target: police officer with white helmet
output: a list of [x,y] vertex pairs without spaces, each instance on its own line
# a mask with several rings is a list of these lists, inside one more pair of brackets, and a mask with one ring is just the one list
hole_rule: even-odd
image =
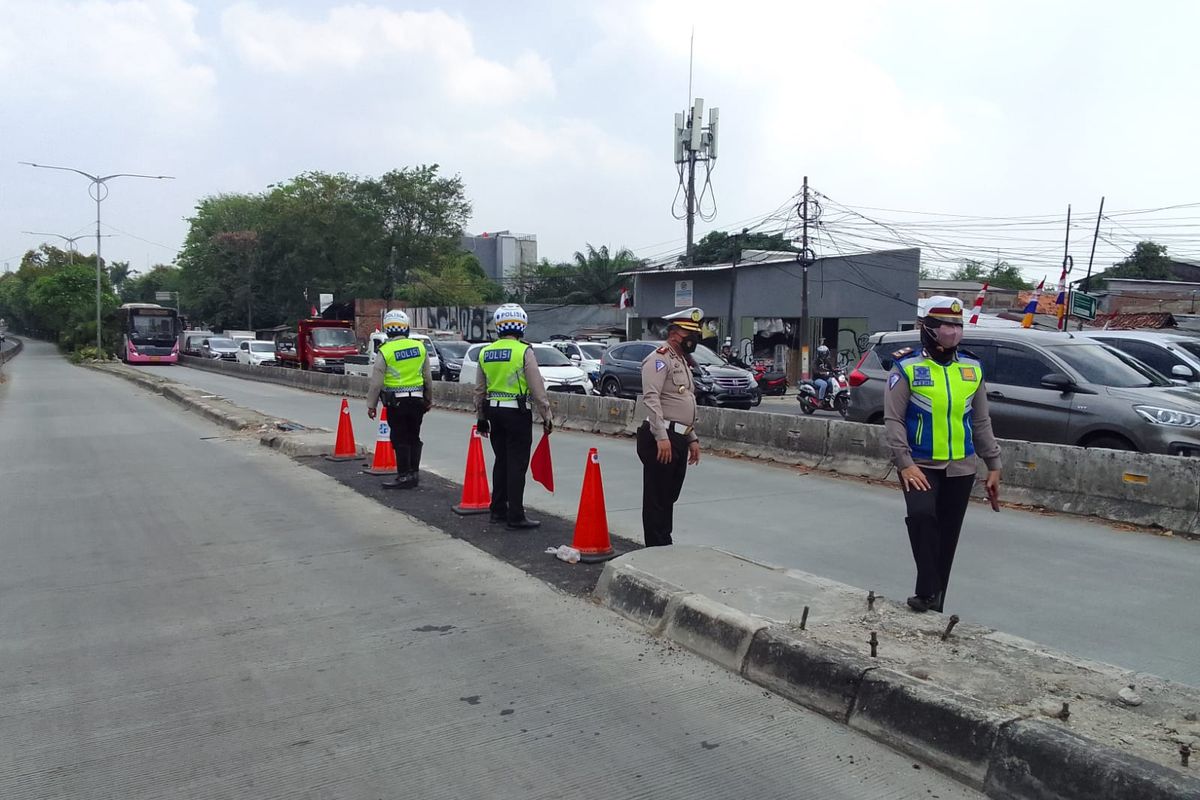
[[550,405],[532,346],[521,341],[529,320],[523,308],[516,304],[503,304],[493,314],[498,339],[479,351],[475,398],[478,433],[490,439],[494,455],[491,522],[504,522],[509,529],[537,528],[541,522],[527,518],[523,503],[526,471],[529,465],[532,442],[532,404],[537,406],[546,434],[552,430]]
[[373,367],[367,398],[369,418],[376,419],[376,404],[382,399],[386,409],[391,441],[396,457],[398,475],[396,480],[383,483],[384,488],[415,489],[419,483],[419,467],[423,442],[419,439],[424,414],[432,407],[432,380],[429,359],[423,341],[409,338],[410,322],[408,315],[402,310],[390,310],[384,315],[383,330],[389,339],[379,347]]

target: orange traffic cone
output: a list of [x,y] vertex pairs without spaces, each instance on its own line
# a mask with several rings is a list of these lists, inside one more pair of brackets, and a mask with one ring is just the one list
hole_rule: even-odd
[[364,468],[363,473],[377,475],[391,475],[396,473],[397,465],[395,453],[390,440],[390,427],[387,421],[386,405],[381,410],[373,462],[370,467]]
[[578,511],[572,547],[579,551],[583,562],[590,563],[608,560],[616,556],[611,543],[607,522],[605,502],[597,448],[591,448],[588,455]]
[[461,515],[469,515],[487,513],[490,509],[491,500],[482,445],[482,438],[478,432],[477,427],[473,425],[471,429],[462,496],[460,504],[452,507],[453,511]]
[[332,461],[344,461],[353,460],[358,457],[357,448],[353,433],[348,402],[347,398],[342,399],[334,450],[332,454],[327,454],[325,458]]

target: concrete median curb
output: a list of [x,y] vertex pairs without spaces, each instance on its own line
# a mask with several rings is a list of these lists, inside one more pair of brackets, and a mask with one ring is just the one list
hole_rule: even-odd
[[[217,424],[237,432],[257,432],[260,444],[293,457],[317,456],[333,452],[333,434],[329,431],[305,429],[288,421],[266,416],[258,412],[240,407],[225,399],[211,395],[204,391],[179,384],[167,377],[145,373],[122,364],[109,362],[86,364],[89,368],[116,376],[156,393]],[[358,456],[368,457],[369,452],[363,444],[357,444]],[[302,429],[286,431],[278,429],[279,423]]]
[[[869,612],[856,602],[851,612],[842,595],[865,597],[866,593],[822,579],[802,580],[787,599],[812,603],[821,618],[807,620],[823,632],[771,618],[782,610],[774,587],[804,574],[761,565],[734,564],[735,556],[707,549],[678,547],[637,551],[608,563],[594,593],[601,602],[625,618],[800,705],[830,717],[937,768],[993,798],[1008,800],[1195,800],[1200,797],[1200,778],[1124,751],[1067,728],[1066,723],[1032,718],[1037,712],[1017,710],[1001,699],[1011,687],[968,694],[928,677],[918,678],[892,668],[898,662],[874,658],[828,640],[837,636],[838,618],[853,618],[883,632],[894,652],[906,638],[936,639],[937,615],[920,616],[894,609]],[[1004,670],[993,669],[994,661],[1010,659],[1015,674],[1025,667],[1029,648],[1004,642],[1005,636],[974,626],[945,648],[973,674],[977,662],[985,683],[1006,678]],[[697,591],[688,576],[708,570],[725,586],[740,584],[744,590],[734,606],[723,602],[737,590]],[[1038,657],[1049,661],[1056,678],[1085,671],[1085,663],[1041,649]],[[1079,684],[1126,674],[1107,665],[1097,665],[1097,672],[1078,678]],[[1193,688],[1173,685],[1188,704],[1200,697]],[[1063,691],[1082,705],[1088,701],[1070,685]],[[1097,717],[1113,711],[1089,707],[1082,713]],[[1013,694],[1031,695],[1031,686],[1020,685]],[[981,679],[976,676],[960,681],[970,688]],[[765,616],[747,610],[748,603],[767,612]],[[917,662],[938,675],[928,659]],[[1118,711],[1134,719],[1138,711]]]
[[[1200,459],[1080,448],[1071,446],[1001,440],[1005,464],[1005,501],[1136,525],[1155,526],[1190,535],[1200,535]],[[873,479],[887,479],[894,471],[882,426],[788,414],[703,407],[698,410],[697,430],[707,449]],[[618,435],[635,433],[645,416],[644,400],[550,393],[557,428]],[[196,368],[332,394],[362,397],[369,386],[365,377],[244,365],[185,356],[183,362]],[[473,413],[473,386],[438,380],[432,389],[437,407]]]
[[22,351],[24,343],[22,339],[12,336],[8,336],[7,339],[15,343],[12,346],[0,351],[0,366],[1,366],[14,358]]

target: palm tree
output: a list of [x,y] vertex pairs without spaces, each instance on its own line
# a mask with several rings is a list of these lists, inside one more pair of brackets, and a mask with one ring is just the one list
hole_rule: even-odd
[[619,274],[640,266],[641,262],[628,248],[622,247],[613,255],[606,245],[596,249],[588,242],[585,252],[574,252],[571,278],[564,302],[582,304],[611,304],[616,302],[624,279]]

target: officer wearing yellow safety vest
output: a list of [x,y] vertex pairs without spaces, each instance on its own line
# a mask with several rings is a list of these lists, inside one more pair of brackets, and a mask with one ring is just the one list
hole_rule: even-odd
[[529,465],[532,442],[532,415],[530,400],[537,406],[545,432],[549,434],[552,429],[550,406],[543,381],[532,347],[520,340],[527,326],[527,313],[517,304],[503,304],[493,314],[498,340],[479,350],[478,358],[479,368],[475,390],[478,433],[490,438],[494,456],[491,522],[504,522],[509,529],[537,528],[541,522],[527,518],[523,503],[526,471]]
[[907,510],[906,524],[917,571],[915,595],[906,601],[914,611],[943,610],[945,595],[963,521],[977,472],[976,455],[987,465],[986,492],[996,510],[1001,468],[1000,449],[992,431],[981,362],[958,349],[963,333],[962,303],[955,297],[935,296],[919,301],[918,320],[922,346],[896,352],[885,398],[886,437],[902,482]]
[[377,404],[381,398],[386,408],[391,442],[396,458],[398,474],[396,480],[383,483],[384,488],[408,489],[417,488],[419,481],[419,469],[422,447],[420,433],[424,414],[432,407],[432,381],[430,365],[424,342],[409,338],[410,322],[407,314],[400,310],[391,310],[384,315],[383,329],[388,338],[380,347],[375,360],[367,397],[368,415],[375,420]]

